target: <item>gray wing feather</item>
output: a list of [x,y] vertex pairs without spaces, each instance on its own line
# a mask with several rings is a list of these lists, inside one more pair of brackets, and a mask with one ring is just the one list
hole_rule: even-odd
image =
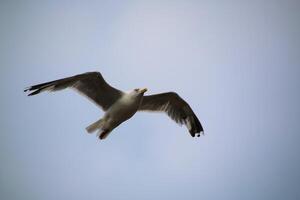
[[166,112],[169,117],[179,124],[185,124],[189,130],[190,133],[193,138],[197,132],[199,137],[202,131],[203,134],[203,128],[199,120],[191,108],[177,93],[173,92],[167,92],[169,93],[164,93],[152,95],[144,96],[140,106],[139,109],[141,111],[161,111]]
[[87,97],[98,105],[102,107],[103,110],[107,110],[110,106],[122,96],[123,92],[111,86],[107,83],[99,72],[89,72],[57,80],[36,85],[30,87],[24,90],[24,92],[30,91],[31,93],[27,96],[32,96],[44,91],[54,91],[61,90],[67,88],[72,88],[76,90],[82,94]]

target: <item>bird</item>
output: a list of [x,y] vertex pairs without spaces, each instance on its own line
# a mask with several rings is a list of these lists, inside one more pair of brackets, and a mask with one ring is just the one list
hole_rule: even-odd
[[185,125],[192,137],[204,135],[204,130],[199,120],[187,102],[183,99],[175,92],[168,92],[150,95],[144,95],[148,88],[137,88],[127,92],[125,92],[115,88],[107,83],[100,72],[87,72],[56,80],[35,85],[25,88],[24,92],[29,92],[28,96],[33,96],[45,91],[56,91],[68,88],[73,89],[89,99],[101,108],[105,112],[102,118],[93,123],[86,128],[88,133],[92,133],[96,132],[100,140],[104,139],[118,126],[132,117],[137,111],[148,111],[165,112],[172,120],[181,125]]

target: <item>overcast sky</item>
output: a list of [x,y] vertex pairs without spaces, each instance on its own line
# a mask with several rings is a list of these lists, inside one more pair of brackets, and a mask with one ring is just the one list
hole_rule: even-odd
[[[11,200],[20,199],[24,200],[103,199],[111,200],[120,199],[228,199],[232,200],[275,199],[300,199],[300,146],[299,121],[300,117],[299,96],[300,78],[300,2],[294,1],[137,1],[0,1],[0,87],[1,91],[0,118],[0,199]],[[22,92],[26,86],[82,73],[88,71],[100,71],[110,84],[125,91],[139,87],[148,87],[148,94],[169,91],[175,91],[187,101],[202,122],[206,136],[192,139],[184,126],[180,127],[164,114],[152,113],[138,113],[131,119],[114,130],[105,141],[99,141],[95,135],[88,135],[85,130],[86,126],[99,119],[104,114],[94,104],[70,90],[28,97]]]

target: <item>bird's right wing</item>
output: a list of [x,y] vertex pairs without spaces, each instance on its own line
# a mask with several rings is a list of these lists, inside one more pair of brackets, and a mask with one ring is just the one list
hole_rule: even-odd
[[30,91],[31,93],[27,96],[35,95],[41,92],[46,91],[54,91],[61,90],[67,88],[72,88],[76,90],[82,94],[87,97],[98,105],[104,110],[106,110],[116,101],[122,96],[123,92],[111,86],[107,83],[99,72],[86,72],[88,73],[79,74],[74,76],[61,79],[32,86],[25,89],[24,92]]

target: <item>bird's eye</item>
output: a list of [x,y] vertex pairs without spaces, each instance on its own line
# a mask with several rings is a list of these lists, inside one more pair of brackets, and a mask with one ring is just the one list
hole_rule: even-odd
[[140,90],[138,89],[134,89],[135,92],[138,92]]

